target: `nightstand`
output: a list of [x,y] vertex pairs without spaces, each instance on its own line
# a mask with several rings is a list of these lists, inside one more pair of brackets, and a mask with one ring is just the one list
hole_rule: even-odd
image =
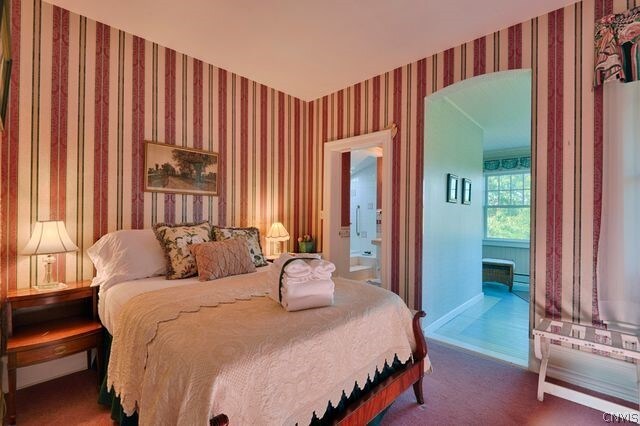
[[91,349],[97,348],[98,385],[102,369],[102,326],[97,315],[97,287],[90,287],[90,281],[68,283],[66,289],[38,290],[34,288],[12,290],[7,293],[5,309],[7,332],[6,350],[8,359],[8,373],[9,391],[7,395],[8,424],[15,424],[16,416],[15,396],[16,388],[16,369],[86,351],[88,367],[90,366]]

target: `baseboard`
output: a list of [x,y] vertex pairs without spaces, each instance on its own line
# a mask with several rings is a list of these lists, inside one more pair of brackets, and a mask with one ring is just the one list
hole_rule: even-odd
[[436,320],[432,323],[427,326],[424,330],[427,335],[435,331],[471,306],[483,300],[484,295],[482,292],[460,305],[441,317]]
[[455,349],[463,351],[474,355],[515,366],[522,369],[527,369],[527,361],[520,359],[483,348],[441,335],[436,332],[427,334],[428,338]]
[[512,289],[512,290],[521,291],[529,291],[529,288],[530,290],[529,284],[514,282]]
[[[574,350],[557,345],[551,345],[551,353],[547,376],[606,395],[616,397],[635,404],[639,403],[638,398],[637,377],[636,366],[633,364],[585,352]],[[531,355],[532,362],[529,369],[538,373],[540,361]]]

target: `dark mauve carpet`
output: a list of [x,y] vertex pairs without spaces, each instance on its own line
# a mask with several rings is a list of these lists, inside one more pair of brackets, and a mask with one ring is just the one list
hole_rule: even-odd
[[[435,370],[424,380],[425,406],[416,405],[412,388],[404,393],[392,406],[383,421],[383,425],[524,425],[578,425],[605,424],[601,412],[553,396],[545,395],[545,401],[541,403],[536,400],[537,375],[514,366],[474,355],[429,341],[429,351]],[[17,394],[17,425],[112,425],[108,410],[96,403],[97,389],[95,371],[85,371],[20,390]]]

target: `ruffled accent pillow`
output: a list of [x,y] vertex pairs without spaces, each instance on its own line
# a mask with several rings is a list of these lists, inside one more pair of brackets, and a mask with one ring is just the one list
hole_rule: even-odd
[[253,262],[256,267],[267,266],[268,264],[263,254],[260,243],[260,236],[259,231],[256,227],[242,228],[228,228],[213,226],[213,239],[216,241],[223,241],[228,239],[241,237],[247,240],[250,255]]
[[199,244],[195,244],[191,246],[191,252],[195,255],[199,280],[204,281],[213,280],[229,276],[255,272],[256,268],[249,254],[249,247],[246,239],[242,238],[234,238],[222,241],[215,241]]
[[197,275],[197,270],[195,258],[191,252],[190,245],[194,244],[203,243],[211,241],[211,225],[207,222],[201,222],[199,223],[188,223],[175,225],[173,224],[159,223],[154,226],[154,231],[164,251],[167,258],[167,279],[180,279]]

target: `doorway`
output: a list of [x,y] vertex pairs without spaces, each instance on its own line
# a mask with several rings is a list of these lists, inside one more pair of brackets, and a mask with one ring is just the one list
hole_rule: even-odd
[[380,285],[381,246],[382,200],[382,173],[383,155],[381,146],[352,150],[350,154],[350,259],[349,278],[359,281],[366,281],[372,284]]
[[423,280],[426,311],[431,314],[426,323],[426,336],[523,366],[528,366],[529,344],[529,271],[532,250],[530,241],[535,183],[531,178],[531,73],[528,69],[488,74],[463,81],[433,94],[425,99],[424,229]]
[[[384,236],[390,234],[390,223],[384,219],[384,211],[391,211],[391,192],[388,184],[391,180],[392,143],[396,130],[394,125],[387,129],[363,135],[325,143],[324,148],[324,181],[322,218],[323,222],[323,256],[337,265],[335,275],[346,278],[355,278],[352,274],[352,262],[358,262],[359,259],[352,260],[351,252],[352,232],[360,233],[360,239],[367,240],[376,247],[378,256],[372,256],[380,270],[374,270],[374,277],[367,277],[363,280],[377,279],[380,286],[388,289],[390,285],[390,269],[384,259],[390,259],[390,240]],[[376,181],[380,180],[380,205],[376,204],[373,209],[369,209],[369,201],[354,205],[356,209],[360,204],[360,210],[351,211],[351,170],[352,158],[368,157],[369,154],[382,157],[380,170],[376,169]],[[377,219],[380,223],[376,225],[376,238],[370,238],[370,232],[361,227],[362,222],[355,223],[357,216],[359,221],[365,219],[365,211],[381,211]],[[362,249],[363,253],[371,249]]]

